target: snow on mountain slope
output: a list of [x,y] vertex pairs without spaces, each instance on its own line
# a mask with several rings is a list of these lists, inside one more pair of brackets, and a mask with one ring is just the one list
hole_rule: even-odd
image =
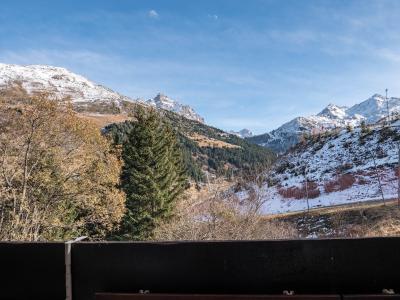
[[[343,128],[349,125],[354,126],[360,125],[363,120],[368,124],[374,123],[387,116],[387,110],[385,98],[381,95],[375,94],[370,98],[349,108],[330,104],[319,113],[308,117],[298,117],[284,124],[278,128],[268,133],[252,137],[248,140],[269,148],[279,153],[283,153],[299,142],[300,138],[303,133],[313,133],[320,132],[336,128]],[[400,111],[400,98],[390,98],[388,102],[389,106],[390,115],[397,115]]]
[[276,152],[283,153],[298,143],[302,134],[307,133],[312,134],[343,127],[350,125],[355,126],[359,124],[363,118],[359,116],[352,118],[327,117],[328,113],[326,112],[322,114],[326,109],[319,114],[307,117],[298,117],[284,124],[277,129],[265,134],[249,138],[249,140],[260,145],[270,148]]
[[[20,84],[22,88],[30,94],[42,92],[50,93],[61,99],[70,98],[77,110],[98,113],[116,113],[123,112],[124,108],[124,103],[136,101],[129,98],[101,85],[95,83],[82,76],[69,71],[64,68],[42,65],[31,65],[25,66],[0,63],[0,89],[6,89],[11,87],[16,84]],[[204,119],[197,114],[191,107],[179,103],[163,95],[159,94],[153,99],[146,102],[160,109],[164,109],[172,111],[189,119],[196,120],[204,123]]]
[[241,138],[248,138],[253,136],[253,133],[248,129],[243,129],[239,131],[230,131],[229,133],[237,136]]
[[51,93],[60,98],[70,97],[72,102],[78,104],[82,104],[90,102],[106,102],[113,103],[117,106],[120,106],[122,101],[132,101],[131,99],[113,91],[101,85],[92,82],[84,77],[71,72],[64,68],[55,67],[43,65],[33,65],[25,66],[5,64],[0,64],[0,88],[5,88],[9,85],[18,82],[28,93],[45,92]]
[[162,109],[174,112],[183,116],[187,118],[187,119],[194,120],[199,122],[204,123],[204,119],[198,114],[189,106],[188,105],[184,105],[172,99],[167,96],[160,93],[157,96],[152,99],[147,100],[146,103],[151,105],[159,109]]
[[381,199],[381,191],[379,187],[379,179],[382,184],[382,191],[386,199],[397,197],[397,177],[396,173],[399,156],[398,149],[400,138],[400,122],[396,120],[391,128],[374,125],[367,127],[358,127],[352,130],[339,129],[313,136],[298,144],[295,148],[280,159],[268,178],[269,183],[264,186],[260,192],[265,200],[263,208],[265,214],[288,212],[307,209],[307,196],[308,194],[310,208],[377,199]]
[[340,107],[334,104],[330,104],[318,114],[318,116],[322,116],[333,119],[342,119],[346,118],[346,113],[347,107]]
[[357,104],[346,110],[347,115],[350,116],[362,115],[365,118],[367,123],[374,123],[387,116],[387,105],[388,103],[390,115],[397,114],[400,110],[400,98],[389,98],[387,104],[384,97],[378,94],[375,94],[370,98],[359,104]]

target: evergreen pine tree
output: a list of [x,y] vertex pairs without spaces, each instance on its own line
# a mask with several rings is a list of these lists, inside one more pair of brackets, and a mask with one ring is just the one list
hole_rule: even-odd
[[183,163],[182,152],[178,144],[176,136],[171,126],[154,110],[137,106],[134,117],[136,119],[123,146],[122,156],[125,163],[122,174],[122,187],[126,194],[126,205],[127,211],[122,224],[120,235],[121,239],[140,240],[150,238],[158,221],[163,220],[171,216],[175,202],[185,189],[187,183]]

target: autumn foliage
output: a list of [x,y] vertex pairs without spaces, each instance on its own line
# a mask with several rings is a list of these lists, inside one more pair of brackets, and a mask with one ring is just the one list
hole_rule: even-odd
[[53,101],[45,95],[30,97],[16,103],[7,102],[5,98],[0,99],[0,240],[56,240],[67,239],[81,235],[88,235],[95,239],[102,238],[117,226],[124,212],[125,195],[118,189],[121,164],[106,138],[102,136],[98,129],[88,121],[78,118],[69,105],[58,101]]

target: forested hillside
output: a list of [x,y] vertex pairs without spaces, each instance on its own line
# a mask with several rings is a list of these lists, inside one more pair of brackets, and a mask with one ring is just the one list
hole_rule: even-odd
[[[190,120],[171,112],[166,111],[162,111],[162,115],[167,119],[174,129],[177,135],[183,151],[185,163],[188,175],[194,180],[198,182],[207,180],[205,174],[207,173],[211,176],[225,176],[228,178],[244,173],[250,173],[255,170],[268,167],[275,159],[276,155],[270,150],[260,146],[252,144],[236,136],[215,128],[196,121]],[[126,135],[132,127],[132,121],[125,121],[124,123],[112,124],[105,128],[105,132],[112,135],[116,144],[122,144],[126,138]]]

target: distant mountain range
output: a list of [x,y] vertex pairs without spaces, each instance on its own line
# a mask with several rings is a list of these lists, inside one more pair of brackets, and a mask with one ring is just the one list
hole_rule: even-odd
[[[267,133],[248,138],[248,140],[254,143],[270,148],[276,152],[282,153],[299,142],[301,135],[305,133],[315,133],[319,131],[324,131],[335,128],[341,128],[349,125],[354,126],[359,126],[363,120],[367,124],[375,123],[387,116],[387,105],[384,97],[376,93],[375,95],[360,103],[350,107],[339,106],[330,104],[316,115],[312,115],[307,117],[298,117],[284,124],[278,128]],[[397,114],[400,112],[400,98],[393,97],[388,99],[389,111],[390,115]]]
[[[95,83],[82,76],[63,68],[44,65],[31,65],[25,66],[0,63],[0,91],[14,85],[18,85],[30,94],[43,92],[52,94],[61,99],[70,99],[77,111],[81,111],[97,113],[123,113],[133,103],[140,103],[176,113],[190,120],[204,123],[204,118],[197,113],[194,109],[160,93],[150,100],[133,99],[116,92],[104,86]],[[248,129],[228,132],[242,138],[246,138],[250,142],[269,148],[279,153],[283,153],[298,142],[302,134],[328,130],[334,128],[350,125],[355,126],[359,125],[363,120],[367,123],[375,123],[387,115],[386,101],[383,96],[376,94],[368,99],[351,107],[346,107],[330,104],[316,115],[305,117],[298,117],[267,133],[254,136]],[[400,98],[390,98],[388,102],[390,114],[396,114],[400,112]]]
[[[80,117],[93,121],[104,133],[113,131],[115,135],[122,138],[132,124],[128,113],[135,109],[135,104],[140,104],[148,107],[153,106],[159,110],[162,117],[169,121],[175,130],[184,155],[184,161],[189,177],[198,182],[207,181],[215,177],[232,176],[238,173],[246,172],[253,173],[253,168],[261,166],[267,167],[275,160],[276,156],[272,151],[238,137],[238,134],[231,134],[205,124],[204,119],[189,106],[180,103],[160,93],[152,99],[146,100],[129,98],[91,81],[82,76],[73,73],[63,68],[39,65],[22,66],[16,65],[0,64],[0,95],[11,102],[23,100],[27,95],[33,95],[37,93],[46,93],[60,100],[70,100]],[[249,132],[245,130],[240,134],[248,136]]]
[[31,65],[25,66],[0,63],[0,91],[14,85],[19,85],[30,94],[41,93],[50,93],[61,99],[69,98],[78,111],[90,111],[103,113],[112,112],[110,113],[123,112],[126,103],[139,101],[158,108],[174,112],[189,119],[204,123],[204,119],[193,110],[190,106],[182,104],[162,94],[158,94],[155,98],[145,101],[138,99],[134,99],[120,94],[104,86],[95,83],[80,75],[74,73],[64,68],[42,65]]

